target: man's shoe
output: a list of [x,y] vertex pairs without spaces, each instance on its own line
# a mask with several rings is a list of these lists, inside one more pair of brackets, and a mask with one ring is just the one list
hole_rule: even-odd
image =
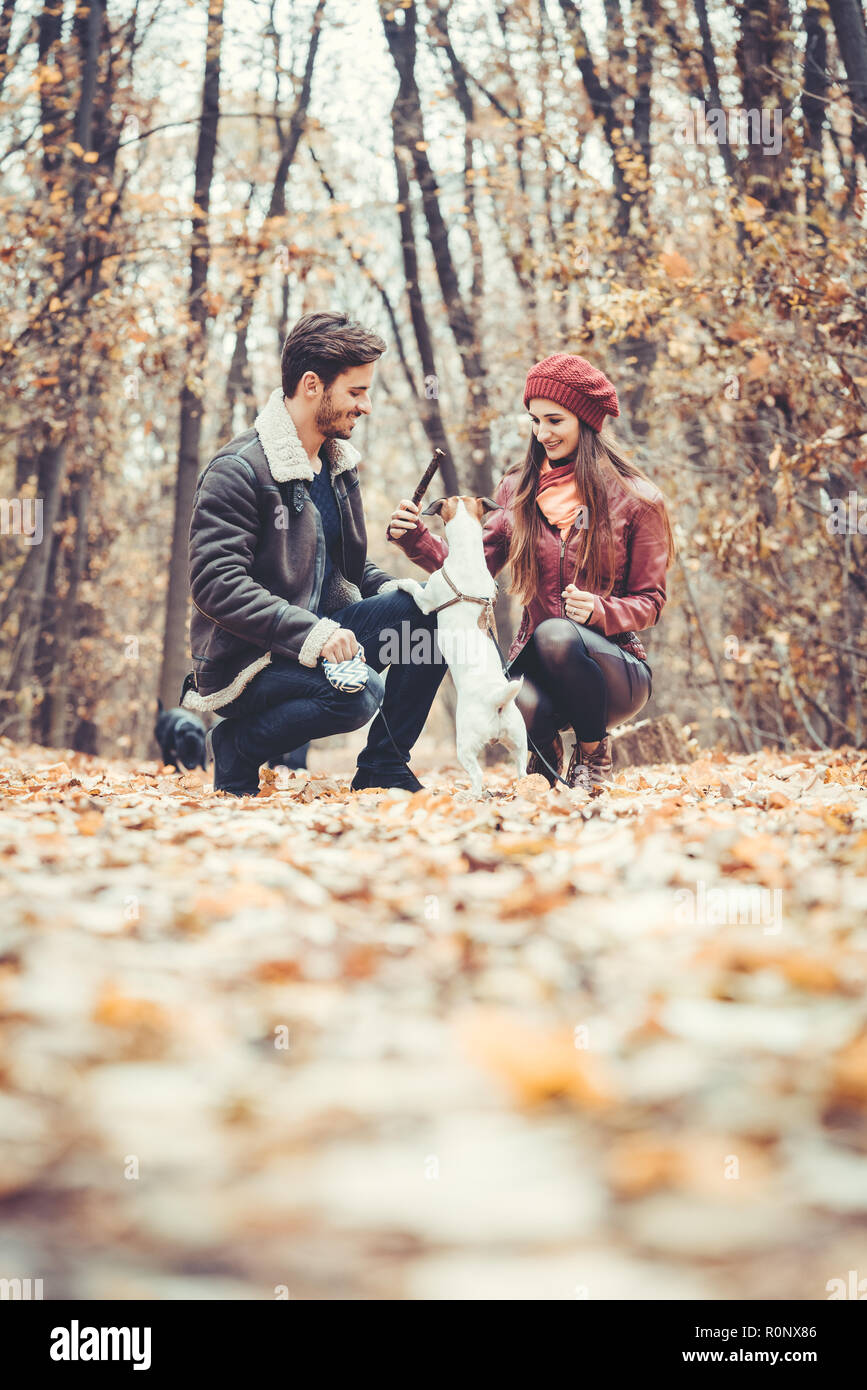
[[403,769],[379,772],[366,768],[358,768],[350,786],[351,790],[356,791],[373,788],[389,789],[394,788],[404,789],[415,792],[423,789],[423,785],[407,766]]
[[[555,733],[554,737],[550,744],[540,746],[540,752],[555,771],[558,776],[562,774],[563,756],[563,746],[559,733]],[[545,765],[537,753],[531,749],[527,764],[527,776],[540,772],[547,780],[550,786],[554,787],[556,779]]]
[[610,735],[606,734],[603,739],[593,743],[579,743],[581,765],[585,767],[589,773],[591,788],[603,790],[613,784],[613,765]]
[[259,767],[241,756],[236,746],[236,731],[240,722],[235,718],[227,718],[212,726],[206,736],[206,755],[213,757],[214,791],[224,791],[238,797],[248,795],[257,797],[259,790]]

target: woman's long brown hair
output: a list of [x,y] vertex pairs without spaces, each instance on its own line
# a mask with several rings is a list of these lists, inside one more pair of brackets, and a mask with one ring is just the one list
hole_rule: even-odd
[[[586,509],[586,526],[581,528],[583,536],[571,582],[576,583],[579,572],[586,567],[585,582],[587,589],[604,597],[612,592],[615,574],[614,545],[610,522],[606,478],[614,470],[628,492],[641,497],[629,480],[640,479],[653,484],[645,473],[625,457],[606,432],[599,432],[580,420],[574,476],[578,494]],[[545,522],[536,501],[536,488],[545,452],[535,436],[531,436],[525,461],[508,472],[521,471],[512,499],[513,527],[509,556],[511,579],[509,590],[526,606],[539,591],[539,549]],[[674,560],[676,548],[667,510],[663,501],[661,506],[668,543],[668,566]],[[602,546],[606,547],[606,560],[602,559]]]

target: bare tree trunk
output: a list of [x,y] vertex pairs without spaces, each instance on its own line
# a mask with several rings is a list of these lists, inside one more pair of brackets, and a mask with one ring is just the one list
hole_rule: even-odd
[[[286,187],[288,178],[306,122],[311,87],[326,0],[319,0],[314,15],[302,83],[286,130],[282,126],[279,114],[280,73],[279,50],[275,56],[276,79],[274,121],[279,141],[279,159],[272,187],[266,221],[286,217]],[[236,337],[227,384],[227,418],[232,419],[238,393],[249,395],[252,391],[247,356],[247,334],[263,273],[262,264],[256,264],[246,280],[235,322]]]
[[[46,174],[54,172],[61,165],[64,145],[68,140],[71,127],[67,102],[59,92],[64,83],[40,83],[39,93],[42,141],[42,167]],[[59,44],[63,19],[63,7],[46,0],[39,18],[38,43],[39,62],[41,67],[48,67],[50,58],[54,57],[57,70],[64,72],[63,55]]]
[[15,10],[15,0],[3,0],[2,7],[0,11],[0,87],[7,74],[9,63],[9,41]]
[[433,11],[433,23],[441,37],[440,41],[449,60],[452,72],[454,93],[465,123],[464,136],[464,188],[465,226],[470,244],[472,271],[470,298],[474,320],[479,323],[484,292],[484,266],[482,244],[477,219],[475,203],[474,137],[475,111],[465,71],[452,45],[448,29],[448,8],[443,7]]
[[822,10],[814,4],[809,3],[804,14],[806,41],[804,56],[804,89],[801,102],[806,130],[807,160],[806,195],[809,207],[824,200],[825,180],[823,149],[823,137],[828,79],[827,72],[827,37],[822,21]]
[[[86,383],[78,382],[79,404],[76,423],[82,406],[86,417],[87,441],[79,441],[76,450],[77,467],[70,474],[62,496],[58,530],[62,532],[67,518],[75,521],[75,539],[70,549],[59,537],[52,547],[36,662],[38,681],[47,694],[39,713],[39,739],[57,745],[63,742],[75,647],[79,637],[77,625],[79,584],[87,568],[87,521],[94,474],[99,468],[99,455],[89,444],[94,432],[100,389],[107,366],[101,358]],[[108,33],[109,42],[100,55],[94,48],[93,37],[83,26],[77,37],[82,51],[92,55],[84,66],[87,73],[87,107],[91,114],[87,128],[80,133],[99,160],[88,168],[113,179],[117,159],[119,127],[123,120],[114,107],[120,57],[134,50],[134,33]],[[85,261],[97,262],[82,281],[82,295],[90,301],[103,286],[106,262],[99,260],[99,254],[118,244],[111,236],[112,225],[121,209],[124,182],[114,192],[109,217],[100,219],[97,227],[85,227],[80,253]],[[89,179],[78,179],[75,193],[76,220],[86,223],[86,202],[90,185]],[[62,603],[57,597],[62,588],[64,568],[66,593]]]
[[[631,62],[617,0],[605,0],[609,56],[608,75],[604,83],[593,59],[582,21],[580,7],[571,0],[560,0],[578,67],[594,116],[601,122],[609,147],[615,197],[614,234],[621,242],[629,279],[637,280],[649,254],[650,232],[651,88],[656,0],[642,0],[640,25],[636,47],[634,91],[630,92],[613,74],[627,74]],[[642,335],[627,334],[611,347],[622,367],[623,377],[617,381],[618,392],[625,406],[624,423],[634,438],[643,438],[648,429],[643,413],[643,402],[657,355],[656,340]],[[630,95],[632,99],[631,134],[628,129]],[[644,225],[633,230],[634,214]]]
[[[851,536],[847,530],[845,537],[842,578],[844,610],[848,619],[849,632],[858,633],[862,614],[852,592],[850,559],[851,553]],[[853,742],[857,748],[863,746],[864,734],[862,686],[859,673],[853,659],[847,655],[846,660],[850,681],[855,726]]]
[[740,34],[736,46],[736,56],[742,85],[742,105],[747,112],[771,112],[776,120],[779,116],[782,133],[780,151],[768,159],[765,145],[759,140],[749,140],[746,145],[744,190],[771,211],[784,214],[793,212],[795,205],[795,191],[791,167],[791,148],[787,132],[792,103],[786,92],[787,78],[794,88],[792,23],[788,0],[744,0],[739,8]]
[[[411,395],[418,400],[420,395],[416,379],[409,361],[401,329],[392,300],[387,290],[368,264],[362,252],[354,247],[338,225],[334,229],[337,240],[344,245],[365,277],[375,289],[381,298],[393,332],[403,373]],[[321,181],[327,195],[332,202],[338,202],[336,193],[312,147],[308,147],[308,151],[319,172]]]
[[50,747],[65,747],[67,727],[67,702],[70,663],[80,582],[85,570],[87,555],[87,533],[91,478],[90,471],[84,470],[74,496],[74,513],[76,521],[76,532],[68,578],[67,591],[59,611],[55,632],[52,678],[49,695],[50,713],[47,736]]
[[[70,45],[77,63],[60,48],[62,7],[45,5],[39,21],[39,54],[43,64],[53,55],[62,74],[74,68],[80,84],[73,103],[73,85],[65,93],[63,81],[53,85],[52,95],[41,95],[43,146],[42,168],[47,180],[62,179],[65,150],[60,133],[69,129],[69,108],[75,112],[72,124],[75,142],[86,152],[91,148],[100,56],[105,38],[105,0],[92,0],[89,6],[76,12]],[[9,726],[10,736],[21,735],[28,727],[37,695],[35,670],[53,548],[54,528],[61,509],[70,428],[68,424],[59,439],[48,439],[40,455],[39,497],[42,502],[43,541],[28,554],[20,584],[19,643],[7,684],[17,708]],[[85,235],[80,230],[93,177],[91,167],[81,162],[72,178],[72,206],[74,215],[65,239],[62,278],[66,279],[85,256]],[[75,293],[78,322],[83,326],[90,289],[82,279]],[[74,396],[74,362],[70,362],[59,385],[61,399],[66,400]]]
[[849,81],[849,94],[852,107],[852,143],[855,153],[867,157],[867,27],[859,0],[827,0],[837,39],[837,44]]
[[[503,37],[503,56],[506,70],[511,80],[514,94],[514,115],[509,115],[514,125],[515,171],[517,175],[521,205],[517,216],[510,215],[504,209],[497,219],[513,271],[525,301],[529,335],[538,359],[544,355],[539,310],[538,268],[542,259],[536,253],[532,240],[532,202],[529,190],[525,164],[526,146],[523,108],[518,80],[511,57],[507,24],[507,11],[500,5],[497,17]],[[526,235],[522,234],[522,227],[527,227]]]
[[[699,25],[703,66],[707,76],[712,108],[722,109],[722,102],[718,72],[707,10],[706,0],[694,0],[694,6]],[[734,184],[737,178],[736,165],[730,143],[722,132],[718,147],[722,156],[729,180]],[[713,126],[715,134],[717,128]]]
[[403,265],[411,319],[424,377],[424,397],[420,400],[422,423],[432,447],[441,449],[447,454],[440,468],[449,495],[457,495],[460,490],[454,459],[440,410],[438,389],[439,377],[437,372],[432,339],[420,287],[418,261],[411,205],[410,187],[405,165],[405,154],[397,142],[396,117],[393,109],[392,117],[395,140],[394,151]]
[[[559,0],[572,42],[574,57],[595,117],[601,121],[612,155],[611,167],[615,199],[614,231],[618,237],[627,238],[630,229],[633,194],[625,172],[621,151],[625,145],[624,128],[625,118],[619,109],[625,106],[626,91],[611,74],[604,83],[596,68],[583,24],[580,5],[573,0]],[[625,71],[628,59],[623,40],[622,24],[618,10],[613,9],[610,0],[606,7],[608,22],[608,43],[610,57],[620,57],[619,71]]]
[[435,266],[451,331],[460,354],[470,396],[468,434],[471,456],[468,469],[469,485],[480,496],[492,487],[489,404],[486,382],[486,371],[478,329],[461,296],[457,274],[449,246],[447,229],[439,203],[436,178],[427,156],[421,101],[415,75],[417,13],[415,3],[403,7],[404,22],[399,24],[383,10],[382,15],[386,37],[399,77],[398,92],[391,112],[396,146],[406,151],[411,160],[419,187]]
[[55,523],[59,512],[66,462],[65,439],[46,445],[41,454],[38,496],[42,504],[42,541],[30,548],[17,586],[18,642],[13,660],[14,664],[4,683],[15,699],[16,711],[6,726],[6,733],[13,738],[27,736],[37,695],[33,687],[34,665],[50,562]]
[[171,545],[162,666],[159,691],[163,704],[170,708],[176,704],[188,665],[186,635],[189,590],[188,541],[193,499],[198,474],[203,405],[201,394],[206,357],[206,331],[207,309],[205,297],[210,256],[208,217],[219,121],[221,48],[223,33],[223,0],[211,0],[208,17],[204,80],[196,160],[188,303],[190,322],[188,367],[180,397],[180,430],[173,533]]

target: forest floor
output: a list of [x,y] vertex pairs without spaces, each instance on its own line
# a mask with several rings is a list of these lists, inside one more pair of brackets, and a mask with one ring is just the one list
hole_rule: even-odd
[[157,763],[108,761],[0,740],[0,1275],[44,1279],[44,1298],[121,1299],[828,1299],[832,1280],[867,1276],[867,755],[853,750],[731,756],[715,750],[686,765],[624,770],[602,796],[549,789],[541,777],[515,782],[505,765],[485,773],[491,796],[471,801],[455,764],[424,772],[424,792],[348,792],[351,764],[273,777],[264,795],[241,802],[213,792],[205,774],[168,775]]

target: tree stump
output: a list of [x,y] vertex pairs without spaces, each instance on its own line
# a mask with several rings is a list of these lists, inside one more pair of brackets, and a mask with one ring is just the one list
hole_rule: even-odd
[[611,731],[612,760],[614,769],[664,763],[681,763],[694,761],[695,754],[683,726],[670,713],[654,719],[648,719]]

